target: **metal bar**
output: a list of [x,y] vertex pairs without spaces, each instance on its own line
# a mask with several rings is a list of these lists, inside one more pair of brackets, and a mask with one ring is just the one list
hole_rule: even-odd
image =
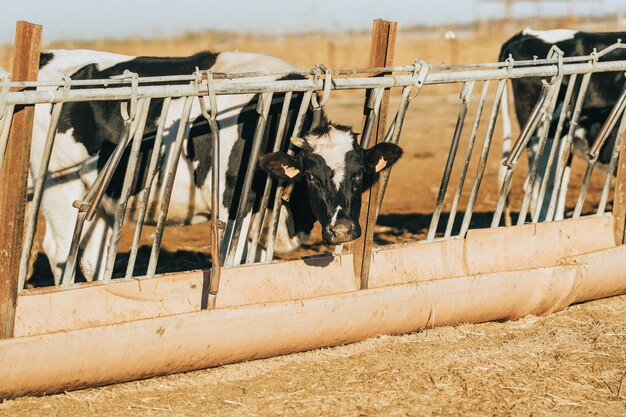
[[[16,311],[20,257],[22,250],[29,158],[35,106],[29,106],[21,109],[13,116],[5,155],[7,163],[2,166],[0,172],[0,213],[2,213],[2,225],[0,231],[0,339],[7,339],[13,337]],[[18,20],[16,27],[12,73],[17,80],[36,80],[38,73],[42,26]]]
[[378,116],[379,111],[383,96],[384,90],[385,89],[379,88],[372,90],[371,100],[373,103],[370,108],[370,112],[366,118],[361,139],[361,148],[368,148],[373,129],[374,122]]
[[76,262],[78,254],[78,249],[86,216],[85,212],[79,210],[77,216],[69,252],[61,279],[58,283],[55,276],[55,285],[60,285],[64,287],[68,287],[73,283],[75,274]]
[[[265,262],[273,260],[274,249],[280,218],[280,213],[282,205],[282,198],[285,186],[283,181],[280,181],[277,187],[270,223],[267,244]],[[310,91],[304,93],[293,128],[292,135],[297,136],[302,133],[303,125],[305,116],[308,110],[311,99],[313,93]],[[287,152],[287,153],[293,155],[294,151],[293,147],[290,143]]]
[[2,128],[0,131],[0,170],[2,169],[6,151],[7,144],[13,118],[14,110],[16,105],[8,105],[2,122]]
[[171,197],[172,190],[184,139],[187,135],[187,132],[189,128],[188,123],[194,98],[194,96],[188,96],[185,99],[176,137],[173,148],[171,152],[172,156],[167,167],[166,177],[156,230],[146,275],[149,278],[154,277],[161,247],[162,236]]
[[617,120],[626,106],[626,82],[623,89],[616,103],[612,109],[596,138],[592,146],[587,154],[589,157],[597,159],[597,156],[606,139],[615,126]]
[[523,151],[527,146],[531,138],[543,116],[543,108],[547,98],[550,84],[544,83],[541,90],[539,97],[533,108],[529,117],[513,146],[507,158],[503,163],[506,168],[505,177],[500,192],[494,215],[492,219],[491,227],[498,227],[510,188],[513,171],[519,160]]
[[[264,192],[262,197],[258,214],[253,223],[251,230],[251,236],[252,238],[247,258],[246,263],[253,263],[255,259],[258,244],[262,231],[262,227],[265,220],[266,212],[269,202],[271,189],[273,183],[272,178],[268,175],[265,183]],[[280,150],[284,139],[285,128],[293,92],[287,92],[284,97],[278,125],[272,152],[276,152]]]
[[[590,63],[564,64],[560,69],[558,65],[545,65],[534,67],[491,70],[463,71],[448,73],[430,73],[424,83],[428,85],[459,82],[510,79],[529,77],[549,77],[561,74],[567,75],[594,72],[594,73],[618,71],[626,71],[626,60]],[[100,88],[72,90],[67,94],[57,91],[33,91],[9,92],[7,99],[7,104],[22,104],[53,103],[61,101],[98,101],[127,100],[131,98],[133,92],[131,87],[113,87],[111,88]],[[289,80],[233,82],[224,81],[215,84],[215,94],[255,94],[267,92],[308,91],[319,91],[323,89],[323,83],[318,83],[311,79]],[[404,87],[414,83],[413,75],[399,75],[391,77],[334,78],[331,90]],[[138,86],[138,98],[155,98],[197,96],[206,95],[208,91],[205,84],[198,86],[182,85],[160,85]]]
[[433,212],[426,240],[431,242],[434,238],[436,233],[443,204],[449,183],[452,170],[456,156],[460,139],[469,107],[469,103],[471,99],[471,94],[474,86],[474,82],[463,83],[460,95],[461,105],[454,132],[443,173],[434,211]]
[[[245,174],[241,197],[239,201],[238,208],[229,247],[225,261],[226,266],[240,263],[240,259],[235,260],[236,253],[240,243],[239,239],[242,234],[243,221],[245,217],[252,208],[248,201],[248,197],[250,193],[253,179],[257,164],[264,135],[265,128],[272,102],[273,93],[263,93],[259,98],[259,116],[253,140],[250,158]],[[246,230],[243,235],[246,240],[248,234]],[[243,242],[244,250],[247,242]]]
[[597,161],[597,159],[590,159],[588,162],[581,186],[578,197],[574,212],[572,217],[576,218],[580,217],[584,203],[589,184],[590,179],[594,168]]
[[[568,110],[570,106],[572,96],[577,77],[577,75],[575,74],[570,77],[564,98],[562,104],[562,106],[553,140],[553,144],[550,150],[549,158],[547,162],[545,174],[542,180],[539,191],[537,200],[543,205],[543,203],[549,180],[552,174],[553,169],[552,169],[557,151],[561,145],[561,135]],[[532,219],[532,223],[537,223],[543,207],[538,208],[540,209],[534,211]],[[552,185],[556,187],[556,183]]]
[[[219,182],[220,164],[220,141],[219,128],[216,121],[217,107],[212,107],[212,117],[208,120],[213,138],[212,170],[211,175],[212,180],[211,201],[212,206],[211,211],[211,222],[212,234],[211,255],[212,261],[210,282],[209,287],[208,308],[214,308],[216,303],[216,297],[219,289],[222,261],[220,257],[222,240],[219,216],[220,188]],[[216,102],[214,99],[212,106],[216,106]]]
[[[517,222],[518,225],[524,225],[535,188],[535,184],[538,173],[540,161],[544,153],[551,124],[552,115],[554,112],[560,89],[562,77],[557,77],[553,82],[549,89],[548,97],[545,101],[545,105],[542,111],[541,120],[541,127],[539,130],[539,135],[538,148],[528,174],[527,180],[527,189],[524,195]],[[541,202],[537,203],[541,206]]]
[[113,231],[108,249],[104,276],[103,281],[110,281],[113,273],[115,260],[117,255],[121,230],[124,223],[128,201],[130,197],[134,180],[136,174],[137,166],[141,144],[149,110],[150,99],[142,99],[137,105],[139,114],[138,123],[134,136],[125,173],[124,181],[119,199],[113,227]]
[[559,150],[560,154],[555,175],[554,183],[555,185],[551,197],[546,220],[549,221],[553,220],[555,216],[556,207],[565,169],[567,165],[570,153],[570,150],[573,139],[574,132],[578,124],[583,103],[586,97],[586,93],[592,73],[588,73],[583,76],[572,115],[567,135],[564,142]]
[[464,184],[474,146],[478,128],[480,123],[483,109],[490,82],[486,80],[483,85],[479,99],[475,116],[465,156],[464,163],[452,204],[448,221],[444,235],[444,238],[449,238],[451,235],[457,211],[458,205]]
[[473,209],[484,173],[495,126],[496,121],[503,92],[506,87],[507,79],[501,79],[498,83],[490,116],[478,166],[476,175],[469,198],[466,211],[464,215],[459,235],[464,237],[467,232],[473,212]]
[[38,215],[45,182],[47,174],[55,137],[57,126],[62,109],[64,103],[58,103],[53,106],[50,123],[48,130],[41,163],[35,182],[32,201],[23,245],[20,264],[18,290],[23,289],[30,259],[32,245],[38,221]]
[[139,211],[128,262],[125,277],[128,279],[132,277],[139,247],[139,242],[141,235],[153,182],[155,175],[159,173],[160,153],[165,124],[169,110],[171,98],[166,98],[163,103],[157,127],[157,131],[150,161],[146,177],[147,178],[145,186],[137,196],[137,199],[141,201],[140,211]]
[[626,112],[624,112],[619,126],[614,146],[609,164],[607,168],[607,172],[604,183],[600,201],[597,210],[597,214],[603,214],[605,211],[609,193],[612,178],[616,169],[624,133],[626,130]]

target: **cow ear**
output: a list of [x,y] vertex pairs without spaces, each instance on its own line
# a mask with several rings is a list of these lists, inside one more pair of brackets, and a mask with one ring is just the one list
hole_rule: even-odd
[[299,159],[295,158],[295,157],[283,152],[274,152],[263,156],[260,158],[259,163],[260,167],[273,177],[279,179],[290,181],[297,181],[300,177],[302,170],[302,165]]
[[364,160],[366,171],[373,173],[376,173],[393,165],[402,155],[402,149],[398,146],[391,143],[383,142],[376,145],[365,151]]

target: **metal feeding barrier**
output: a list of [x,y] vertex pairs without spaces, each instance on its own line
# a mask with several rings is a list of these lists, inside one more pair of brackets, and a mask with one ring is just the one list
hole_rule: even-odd
[[[614,45],[601,52],[582,57],[564,57],[554,49],[546,59],[454,66],[431,66],[425,62],[393,67],[333,70],[321,65],[311,69],[224,74],[198,70],[194,74],[162,77],[143,77],[127,72],[117,78],[101,80],[72,80],[67,78],[58,82],[12,82],[10,74],[3,77],[0,95],[0,169],[3,163],[9,128],[16,106],[52,103],[51,117],[39,171],[33,174],[34,183],[20,266],[19,289],[23,288],[27,275],[40,205],[49,173],[49,164],[61,111],[66,102],[119,101],[125,128],[117,146],[84,198],[73,203],[78,210],[73,239],[60,285],[67,286],[73,284],[81,237],[86,222],[92,221],[124,152],[130,151],[121,193],[117,204],[104,271],[104,282],[112,279],[122,228],[125,222],[151,103],[161,103],[152,153],[148,165],[146,186],[134,197],[139,207],[125,278],[132,278],[136,263],[139,243],[151,195],[160,194],[156,227],[146,277],[154,277],[177,167],[191,123],[190,113],[196,99],[209,127],[212,145],[211,248],[213,267],[210,294],[216,295],[220,267],[255,262],[255,254],[262,241],[266,242],[263,262],[272,261],[283,199],[288,191],[283,183],[267,178],[258,200],[258,212],[251,222],[244,221],[251,208],[249,198],[258,158],[263,150],[270,107],[278,102],[280,109],[276,132],[268,151],[287,150],[291,155],[297,151],[289,142],[289,136],[301,134],[305,117],[310,106],[319,110],[330,100],[332,90],[368,90],[360,145],[368,148],[385,89],[401,89],[398,107],[384,137],[385,141],[398,144],[410,103],[425,85],[460,84],[460,107],[426,240],[463,238],[469,229],[489,156],[501,102],[509,80],[525,77],[545,78],[539,99],[505,163],[507,169],[493,213],[491,227],[498,227],[511,189],[512,178],[521,156],[533,137],[537,139],[537,150],[527,174],[525,191],[517,223],[525,223],[530,210],[532,222],[553,220],[560,191],[558,185],[553,188],[546,217],[540,220],[541,201],[547,194],[550,171],[556,185],[562,179],[588,85],[593,73],[626,71],[626,61],[600,61],[601,57],[620,46]],[[219,221],[220,164],[217,96],[250,93],[256,96],[257,119],[250,157],[243,171],[243,185],[235,216],[225,224]],[[591,176],[601,148],[620,120],[615,145],[608,168],[597,213],[605,211],[623,133],[626,128],[626,92],[625,88],[589,151],[587,168],[573,217],[580,216]],[[439,231],[440,220],[463,135],[467,136],[467,144],[445,227]],[[176,100],[183,103],[175,139],[167,147],[163,142],[165,122]],[[465,183],[472,181],[460,228],[455,233],[455,220],[460,208]],[[470,169],[482,124],[486,126],[473,177]],[[386,171],[381,175],[376,214],[380,209],[390,173]],[[295,123],[288,127],[287,115],[291,106],[297,107]],[[544,152],[549,152],[547,167],[539,167],[539,160]],[[163,178],[161,190],[153,187],[156,176]],[[301,75],[302,79],[277,79],[290,74]],[[235,254],[245,245],[245,257],[238,259]],[[161,158],[167,158],[164,172],[160,172]],[[34,90],[35,86],[57,89],[45,91]],[[258,81],[260,76],[275,78],[269,81]],[[490,85],[495,84],[495,92],[490,99]],[[569,124],[566,134],[562,136],[566,120]],[[556,106],[561,96],[564,104]]]

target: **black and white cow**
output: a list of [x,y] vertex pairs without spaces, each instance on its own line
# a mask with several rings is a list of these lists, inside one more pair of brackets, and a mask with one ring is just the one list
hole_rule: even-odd
[[[553,44],[563,51],[565,57],[590,55],[595,48],[599,51],[615,43],[620,39],[626,39],[626,32],[602,33],[591,33],[564,29],[541,31],[526,29],[511,38],[503,44],[499,57],[501,62],[511,56],[516,60],[531,60],[535,57],[545,58]],[[581,111],[579,122],[575,132],[574,145],[577,150],[585,153],[593,143],[600,129],[617,100],[624,86],[624,75],[620,71],[592,74]],[[524,126],[528,120],[532,110],[539,97],[541,89],[541,79],[536,77],[512,79],[515,109],[519,125]],[[568,77],[564,77],[557,103],[550,132],[549,141],[540,163],[539,181],[544,174],[550,147],[553,141],[557,120],[562,108]],[[502,106],[504,133],[503,157],[506,158],[511,148],[511,130],[505,97]],[[555,220],[563,219],[565,207],[565,194],[569,181],[570,169],[568,165],[561,184]],[[609,162],[616,138],[615,128],[602,148],[597,162],[604,164]],[[618,49],[602,57],[602,61],[626,60],[626,50]],[[541,206],[540,219],[544,220],[547,213],[549,198],[555,185],[548,181],[549,187]],[[582,77],[578,76],[574,87],[572,104],[577,97]],[[571,117],[571,106],[562,132],[566,135]],[[531,140],[530,153],[532,159],[538,142]],[[503,171],[499,172],[501,179]]]
[[[324,114],[316,118],[310,109],[305,118],[302,137],[291,139],[301,149],[294,157],[282,152],[265,154],[259,165],[272,176],[295,182],[289,205],[283,206],[276,246],[277,253],[294,250],[310,232],[316,220],[321,223],[324,241],[331,245],[353,240],[360,235],[359,218],[363,175],[391,166],[401,155],[400,147],[390,144],[380,144],[362,151],[351,128],[330,123]],[[69,251],[76,214],[71,202],[82,199],[122,136],[124,129],[119,102],[92,101],[64,104],[59,123],[42,205],[46,226],[43,248],[50,261],[56,280],[60,277]],[[217,53],[203,52],[184,58],[136,57],[84,50],[56,50],[41,54],[39,80],[61,80],[65,75],[74,79],[105,79],[128,70],[143,76],[157,76],[193,73],[197,68],[219,72],[238,72],[285,69],[292,68],[289,64],[275,57],[250,53],[229,52]],[[168,216],[168,223],[183,225],[207,220],[210,216],[212,153],[209,127],[202,115],[198,101],[194,100],[181,158],[178,163]],[[240,197],[244,171],[248,163],[252,139],[258,116],[255,95],[217,96],[217,121],[220,131],[220,221],[232,224]],[[122,160],[93,222],[86,227],[81,242],[80,268],[88,280],[102,277],[112,223],[124,176],[127,158]],[[162,149],[162,173],[152,179],[145,177],[163,99],[151,101],[139,162],[139,174],[133,189],[134,196],[151,180],[155,189],[152,193],[146,224],[156,222],[159,190],[163,185],[164,168],[174,141],[182,113],[183,99],[173,99],[165,125]],[[37,105],[31,156],[31,172],[38,172],[52,105]],[[283,96],[275,94],[270,110],[263,147],[266,151],[272,148]],[[286,134],[290,136],[303,95],[294,93],[290,108]],[[266,174],[257,171],[250,198],[258,202]],[[127,219],[134,220],[137,202],[130,200]],[[278,77],[260,77],[256,80],[270,80]],[[248,213],[245,223],[249,224],[252,213]],[[244,254],[241,248],[237,254],[239,260]]]

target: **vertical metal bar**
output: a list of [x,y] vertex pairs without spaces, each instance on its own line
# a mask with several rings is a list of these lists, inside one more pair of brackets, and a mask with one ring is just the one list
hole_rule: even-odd
[[184,98],[184,103],[176,137],[172,151],[172,156],[167,167],[165,184],[155,233],[155,237],[152,248],[146,275],[150,278],[154,277],[161,245],[163,230],[166,219],[179,160],[182,149],[182,145],[189,128],[188,124],[194,97],[190,96]]
[[[551,117],[554,112],[560,89],[562,78],[558,77],[554,82],[549,89],[549,94],[545,105],[541,115],[541,127],[539,130],[539,135],[538,148],[528,174],[528,179],[527,188],[525,192],[517,222],[517,225],[524,225],[527,214],[532,198],[533,193],[535,189],[535,184],[539,168],[540,161],[544,153],[551,124]],[[538,203],[540,207],[543,204]]]
[[[0,174],[0,211],[2,215],[2,227],[0,227],[0,284],[0,339],[13,338],[17,299],[20,258],[22,250],[28,171],[28,166],[35,106],[23,106],[13,117],[5,156],[7,161],[2,167]],[[37,79],[38,74],[42,27],[28,22],[17,21],[12,71],[16,81],[29,81]]]
[[[213,144],[212,167],[211,176],[212,180],[211,199],[212,208],[211,209],[211,223],[212,235],[211,256],[212,260],[211,273],[209,288],[208,307],[214,309],[216,302],[216,298],[219,288],[221,276],[221,268],[222,262],[220,257],[221,251],[221,228],[219,222],[219,213],[220,191],[219,179],[220,171],[220,141],[219,128],[216,121],[217,107],[212,108],[212,117],[208,120],[212,134]],[[212,100],[212,106],[217,106],[216,100]]]
[[586,97],[586,93],[592,73],[585,73],[582,79],[580,88],[577,97],[567,135],[565,141],[562,145],[559,150],[560,155],[558,161],[557,167],[554,180],[554,188],[551,197],[546,220],[550,221],[554,219],[557,204],[564,173],[569,158],[571,145],[572,144],[574,132],[578,124],[582,107]]
[[384,88],[375,88],[372,92],[372,96],[370,96],[370,101],[374,100],[373,101],[373,105],[371,105],[370,110],[365,122],[361,139],[361,147],[368,148],[371,136],[373,130],[374,122],[378,115],[382,101],[384,90]]
[[[225,261],[225,265],[228,266],[235,264],[239,264],[241,260],[235,260],[236,253],[239,245],[239,239],[242,234],[243,223],[244,219],[251,207],[248,203],[248,197],[250,193],[262,142],[264,136],[265,128],[273,96],[271,91],[266,93],[262,93],[259,97],[260,112],[253,140],[252,149],[245,175],[241,197],[239,203],[230,244]],[[242,235],[247,239],[247,230]],[[245,249],[246,242],[243,243]]]
[[2,120],[2,129],[0,129],[0,170],[2,169],[4,161],[9,134],[11,127],[15,106],[16,105],[8,105]]
[[[253,263],[255,259],[258,244],[262,231],[262,227],[265,220],[266,212],[269,202],[271,189],[273,183],[272,178],[268,175],[266,180],[263,194],[258,214],[253,223],[251,230],[251,238],[252,238],[247,257],[246,263]],[[290,105],[293,92],[287,92],[284,97],[272,152],[276,152],[280,150],[282,145]]]
[[467,232],[472,217],[473,209],[484,173],[493,135],[502,95],[506,86],[507,79],[501,79],[498,83],[490,116],[478,166],[476,175],[470,195],[466,211],[464,215],[459,235],[464,237]]
[[626,112],[624,112],[620,123],[611,157],[607,170],[600,201],[597,210],[597,214],[603,214],[605,211],[609,193],[612,177],[616,169],[624,133],[626,130]]
[[478,128],[480,124],[481,118],[486,96],[489,86],[489,81],[484,81],[479,99],[475,116],[465,156],[463,169],[460,175],[459,181],[452,204],[448,221],[444,235],[444,238],[449,238],[451,235],[457,211],[458,205],[463,188],[466,176],[474,146]]
[[434,211],[432,215],[426,241],[432,241],[435,237],[443,204],[449,183],[452,170],[465,121],[468,110],[472,92],[474,85],[474,81],[463,83],[461,90],[460,97],[462,101],[448,155],[444,169]]
[[494,228],[499,226],[502,214],[510,188],[513,172],[521,156],[523,151],[527,146],[532,136],[543,117],[543,108],[547,98],[549,88],[549,84],[544,83],[538,99],[534,106],[528,119],[513,146],[507,158],[503,163],[506,167],[505,177],[503,181],[495,211],[492,220],[491,227]]
[[[275,242],[280,219],[280,213],[282,205],[282,197],[285,186],[283,182],[280,181],[277,188],[270,223],[267,244],[265,262],[271,261],[273,258]],[[301,135],[305,116],[311,100],[312,92],[310,91],[306,91],[303,96],[295,123],[293,128],[292,135],[296,136]],[[294,152],[291,144],[287,152],[292,155]]]
[[63,106],[63,101],[53,105],[50,123],[43,151],[42,159],[38,174],[35,181],[32,201],[25,235],[20,264],[19,279],[18,290],[23,289],[28,268],[31,253],[31,249],[37,224],[39,210],[45,182],[47,174],[59,117]]
[[145,188],[138,194],[136,198],[141,201],[141,204],[131,248],[125,276],[127,279],[132,277],[139,247],[139,242],[141,235],[153,182],[154,176],[158,174],[161,159],[160,155],[162,140],[164,132],[164,128],[171,102],[171,96],[164,99],[157,127],[157,131],[147,174]]
[[567,89],[562,104],[561,111],[554,136],[552,145],[546,167],[544,176],[541,183],[537,199],[542,206],[534,211],[532,219],[532,223],[537,223],[543,207],[543,202],[548,183],[552,174],[553,169],[552,169],[557,151],[561,145],[561,134],[573,94],[574,87],[577,79],[577,73],[570,76]]
[[103,281],[109,281],[113,274],[115,259],[117,255],[121,230],[123,226],[125,218],[127,205],[131,194],[136,172],[138,158],[149,109],[150,102],[151,98],[141,99],[138,104],[139,116],[138,123],[130,151],[127,167],[125,173],[125,177],[120,196],[113,226],[113,231],[108,249],[104,276]]

